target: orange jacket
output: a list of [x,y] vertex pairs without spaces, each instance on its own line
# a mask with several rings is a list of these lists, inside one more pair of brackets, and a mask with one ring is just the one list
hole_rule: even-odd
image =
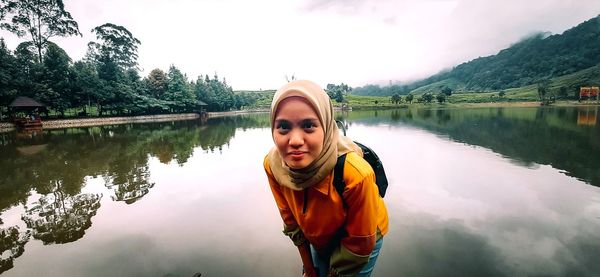
[[267,174],[270,186],[284,223],[284,233],[291,237],[296,245],[300,245],[306,239],[320,252],[330,253],[330,269],[342,276],[353,276],[368,262],[368,258],[374,247],[378,235],[382,236],[388,233],[388,214],[383,200],[379,195],[374,173],[369,164],[356,153],[350,151],[347,155],[344,167],[344,179],[346,183],[342,199],[337,192],[333,184],[333,172],[320,182],[302,191],[296,191],[278,184],[273,176],[269,166],[268,157],[264,161],[264,167]]

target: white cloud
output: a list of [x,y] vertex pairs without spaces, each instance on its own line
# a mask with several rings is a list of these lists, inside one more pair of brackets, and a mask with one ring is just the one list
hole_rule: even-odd
[[[356,86],[372,82],[404,81],[429,75],[467,60],[495,53],[534,31],[561,32],[599,14],[600,0],[538,0],[534,1],[500,0],[479,1],[475,0],[418,0],[286,1],[269,0],[249,1],[234,0],[118,1],[65,0],[65,5],[79,24],[84,37],[53,39],[77,61],[85,54],[87,42],[94,38],[89,31],[94,27],[109,22],[124,26],[142,41],[139,51],[139,62],[144,75],[154,68],[168,69],[169,64],[175,64],[192,79],[201,74],[218,74],[236,89],[265,89],[276,88],[284,82],[286,74],[314,80],[323,85],[330,82],[343,82]],[[0,32],[12,49],[22,40],[4,32]]]

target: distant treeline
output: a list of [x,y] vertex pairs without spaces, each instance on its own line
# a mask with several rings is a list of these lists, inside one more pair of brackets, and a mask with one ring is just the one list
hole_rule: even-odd
[[3,38],[0,38],[0,119],[4,116],[10,102],[18,96],[28,96],[44,104],[52,111],[64,116],[68,111],[84,115],[91,113],[98,115],[117,114],[135,114],[189,112],[197,111],[202,107],[210,111],[221,111],[239,108],[255,101],[256,94],[235,94],[223,77],[222,81],[218,76],[200,75],[194,80],[190,80],[173,64],[166,72],[160,69],[154,69],[145,77],[140,76],[137,64],[137,50],[141,42],[130,33],[125,27],[109,23],[98,26],[91,30],[97,39],[88,43],[88,50],[84,58],[74,62],[62,48],[48,39],[54,36],[65,36],[81,35],[77,23],[66,10],[62,1],[0,0],[0,27],[28,39],[18,45],[14,51],[8,49]]
[[[20,43],[14,54],[6,48],[4,41],[0,38],[0,106],[6,107],[16,96],[26,96],[36,99],[55,111],[63,114],[70,109],[75,109],[84,114],[90,110],[95,110],[98,115],[117,114],[136,114],[186,112],[198,111],[202,107],[210,111],[220,111],[239,108],[250,101],[251,94],[234,94],[232,88],[215,74],[212,78],[207,75],[198,77],[194,80],[190,80],[173,64],[166,72],[160,69],[154,69],[143,79],[136,68],[121,66],[113,60],[112,55],[87,57],[73,63],[65,51],[50,41],[44,50],[41,63],[37,62],[28,42]],[[208,106],[199,106],[200,100]]]
[[374,96],[391,96],[397,94],[402,95],[410,93],[411,90],[415,88],[414,86],[406,85],[398,85],[382,86],[370,84],[361,87],[357,87],[352,89],[350,93],[355,95]]
[[434,75],[426,79],[405,85],[395,85],[384,87],[369,85],[354,89],[352,93],[360,95],[389,96],[395,94],[406,94],[419,88],[434,84],[440,87],[448,86],[455,91],[472,91],[476,92],[493,91],[524,86],[539,83],[540,81],[576,72],[600,64],[600,15],[582,23],[577,26],[566,31],[562,34],[549,35],[545,33],[539,33],[529,37],[501,51],[496,55],[478,58],[455,67],[451,70]]

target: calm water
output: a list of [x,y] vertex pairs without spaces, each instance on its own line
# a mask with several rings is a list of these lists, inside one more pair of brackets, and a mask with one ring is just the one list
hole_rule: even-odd
[[[5,276],[191,276],[199,272],[204,276],[299,276],[300,261],[292,244],[281,232],[282,225],[262,168],[262,159],[272,144],[266,114],[212,119],[208,123],[182,122],[49,130],[36,134],[0,133],[0,272]],[[390,233],[386,238],[374,276],[489,276],[534,275],[599,276],[600,271],[600,124],[597,120],[598,107],[582,108],[538,108],[439,110],[406,110],[350,113],[338,116],[348,124],[348,135],[371,146],[385,163],[390,185],[385,199],[390,215]]]

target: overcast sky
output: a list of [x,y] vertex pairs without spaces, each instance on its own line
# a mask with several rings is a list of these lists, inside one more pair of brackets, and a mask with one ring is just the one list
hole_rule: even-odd
[[[66,8],[78,23],[83,37],[56,38],[50,39],[64,48],[74,61],[81,59],[85,53],[87,43],[94,38],[90,31],[93,27],[109,22],[127,27],[141,42],[138,61],[144,77],[155,67],[166,71],[172,63],[193,79],[200,75],[216,73],[236,90],[249,89],[274,89],[285,83],[286,75],[315,81],[323,85],[343,82],[353,86],[375,83],[403,82],[425,77],[477,57],[491,55],[534,32],[560,33],[584,21],[600,14],[600,0],[304,0],[201,0],[127,0],[64,0]],[[11,50],[23,40],[0,30]]]

